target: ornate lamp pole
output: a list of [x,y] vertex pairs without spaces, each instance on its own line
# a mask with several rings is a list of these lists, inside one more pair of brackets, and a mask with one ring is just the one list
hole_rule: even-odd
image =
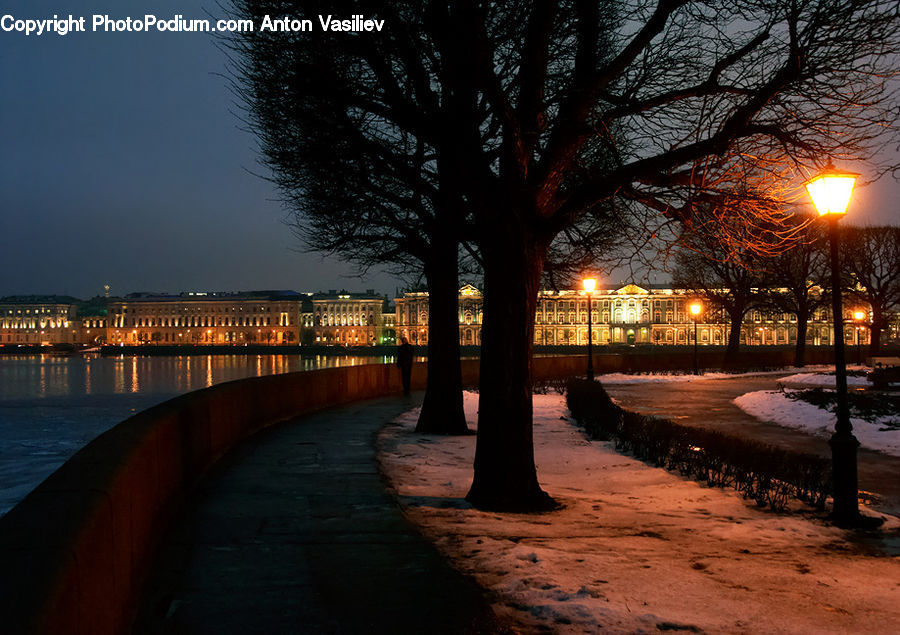
[[688,306],[694,323],[694,375],[699,375],[698,346],[698,324],[699,318],[703,310],[703,304],[699,301],[695,300]]
[[596,286],[596,279],[592,278],[584,278],[583,285],[588,297],[587,308],[588,321],[587,324],[588,333],[587,366],[587,379],[592,382],[594,377],[592,343],[592,327],[591,312],[592,294]]
[[834,498],[833,519],[843,525],[857,524],[859,517],[858,504],[857,457],[858,441],[852,433],[849,411],[839,261],[839,243],[838,222],[846,212],[858,174],[838,171],[830,163],[824,172],[806,182],[805,186],[819,215],[827,220],[829,227],[835,372],[836,379],[837,419],[834,435],[828,440],[832,450],[832,463],[834,486]]

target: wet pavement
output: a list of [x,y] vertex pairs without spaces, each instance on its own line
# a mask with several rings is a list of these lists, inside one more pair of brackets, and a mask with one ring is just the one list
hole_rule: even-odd
[[[609,394],[625,408],[645,414],[667,418],[682,424],[711,429],[783,447],[827,457],[831,456],[827,439],[762,421],[745,413],[732,402],[737,397],[749,392],[778,389],[777,380],[792,373],[781,375],[702,380],[687,382],[666,382],[616,385],[604,385]],[[871,508],[900,517],[900,458],[867,449],[860,448],[858,455],[859,489],[875,495]],[[602,375],[597,378],[603,382]]]
[[452,568],[426,540],[407,523],[384,485],[376,462],[374,436],[384,424],[419,403],[419,399],[394,397],[356,403],[298,419],[261,433],[224,460],[203,483],[180,524],[168,535],[135,627],[134,633],[246,634],[327,633],[510,633],[495,617],[479,586]]

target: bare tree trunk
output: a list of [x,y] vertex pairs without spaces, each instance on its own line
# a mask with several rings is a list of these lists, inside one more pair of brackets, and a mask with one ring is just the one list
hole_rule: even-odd
[[806,339],[808,328],[808,322],[809,316],[807,311],[797,311],[797,340],[795,346],[794,366],[800,368],[805,367]]
[[484,249],[485,297],[480,384],[478,431],[473,484],[466,498],[478,508],[502,511],[535,511],[555,508],[557,503],[539,487],[534,461],[532,410],[532,356],[534,323],[541,273],[547,246],[539,246],[524,223],[510,220],[506,226],[491,228],[490,245]]
[[460,435],[469,433],[464,415],[460,363],[458,307],[458,258],[456,242],[448,237],[443,241],[436,237],[432,244],[434,252],[425,269],[429,290],[428,361],[428,371],[426,392],[416,429],[420,433]]
[[743,319],[743,314],[736,315],[729,311],[730,321],[730,326],[728,342],[725,355],[725,364],[729,365],[737,362],[739,357],[740,347],[741,327]]
[[872,320],[870,326],[870,333],[869,356],[877,356],[881,350],[881,335],[884,319],[882,312],[872,304]]

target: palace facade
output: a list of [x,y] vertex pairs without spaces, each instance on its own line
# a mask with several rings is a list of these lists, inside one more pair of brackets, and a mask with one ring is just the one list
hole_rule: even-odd
[[[535,319],[534,344],[550,346],[586,345],[588,341],[588,302],[591,310],[591,338],[595,345],[627,344],[686,345],[693,342],[695,325],[687,307],[696,297],[687,291],[665,287],[644,287],[628,284],[623,286],[596,290],[590,294],[581,290],[540,291]],[[746,316],[741,331],[741,343],[747,345],[785,345],[797,343],[796,315],[753,308]],[[397,338],[405,337],[413,344],[426,345],[428,340],[428,293],[410,292],[395,300]],[[481,345],[482,293],[471,284],[460,288],[459,301],[460,345]],[[720,310],[713,309],[702,312],[696,326],[698,345],[724,345],[728,342],[729,321]],[[830,311],[823,309],[814,314],[808,325],[807,340],[812,345],[828,345],[833,337]],[[845,332],[847,343],[868,342],[868,330],[849,324]],[[846,308],[845,320],[851,322],[851,308]]]
[[311,296],[312,310],[303,315],[304,343],[319,345],[374,345],[388,343],[393,343],[393,332],[386,334],[386,330],[392,330],[393,317],[386,312],[388,297],[375,294],[374,290],[369,290],[365,293],[355,293],[331,291],[327,293],[319,293]]
[[108,306],[106,343],[113,345],[159,344],[164,345],[201,344],[299,344],[301,325],[300,315],[306,296],[293,291],[260,291],[237,293],[183,293],[179,295],[131,294],[123,298],[110,299]]
[[77,319],[77,299],[65,296],[15,296],[0,299],[0,345],[49,345],[59,343],[75,344],[81,341]]

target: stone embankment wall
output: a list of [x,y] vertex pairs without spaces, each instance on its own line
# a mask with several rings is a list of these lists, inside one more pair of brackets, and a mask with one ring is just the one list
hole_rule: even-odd
[[[303,414],[349,402],[398,393],[401,389],[399,371],[392,365],[373,364],[239,380],[188,393],[133,416],[95,439],[56,471],[0,520],[0,630],[12,633],[58,633],[96,635],[127,632],[160,541],[194,485],[218,459],[248,437],[266,427]],[[596,372],[647,371],[656,368],[692,368],[693,355],[679,352],[671,355],[596,355]],[[534,376],[537,381],[583,374],[586,360],[581,356],[534,358]],[[747,353],[747,363],[752,366],[771,366],[790,362],[790,352]],[[478,380],[478,360],[465,360],[462,367],[464,384],[474,387]],[[413,377],[414,389],[425,388],[426,365],[416,364]],[[720,353],[714,357],[701,356],[701,365],[710,368],[722,362]]]

